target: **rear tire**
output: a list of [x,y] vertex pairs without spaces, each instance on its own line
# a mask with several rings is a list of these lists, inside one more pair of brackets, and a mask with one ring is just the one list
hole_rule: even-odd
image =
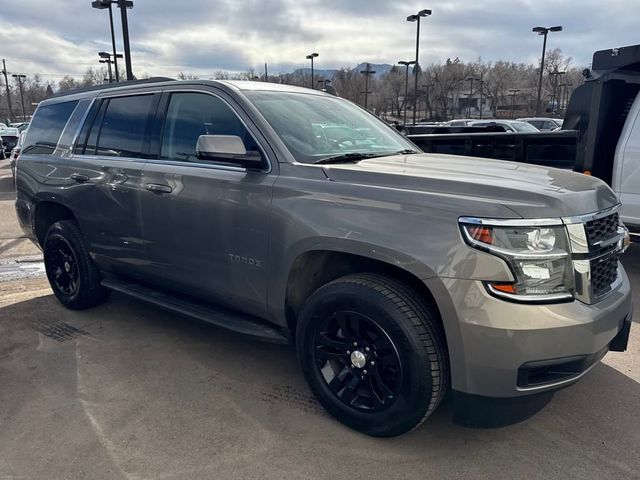
[[84,238],[77,223],[72,220],[63,220],[55,223],[48,229],[43,246],[44,261],[48,279],[55,296],[65,307],[76,310],[89,308],[102,303],[108,298],[110,291],[100,285],[100,276],[98,268],[88,253]]
[[324,285],[311,295],[302,309],[296,335],[297,354],[300,366],[310,387],[322,405],[341,422],[368,435],[385,437],[403,434],[417,427],[436,409],[449,388],[449,369],[445,338],[434,310],[416,292],[393,278],[378,274],[357,274],[343,277]]

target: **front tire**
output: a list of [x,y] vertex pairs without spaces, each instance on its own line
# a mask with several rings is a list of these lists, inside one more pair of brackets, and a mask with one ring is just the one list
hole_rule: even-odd
[[296,335],[296,341],[299,364],[311,389],[324,407],[341,422],[368,435],[385,437],[403,434],[420,425],[437,407],[446,393],[449,383],[449,371],[444,334],[436,318],[436,313],[416,292],[391,277],[377,274],[358,274],[343,277],[324,285],[311,295],[302,309]]
[[46,235],[43,247],[45,267],[48,279],[55,296],[65,307],[76,310],[89,308],[105,302],[109,295],[109,290],[101,286],[99,270],[89,255],[84,238],[77,223],[72,220],[63,220],[55,223],[50,227]]

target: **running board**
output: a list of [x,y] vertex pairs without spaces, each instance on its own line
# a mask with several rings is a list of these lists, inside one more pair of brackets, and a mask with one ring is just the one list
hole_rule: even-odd
[[208,304],[186,296],[149,287],[139,283],[110,277],[100,282],[104,287],[153,304],[167,310],[206,322],[230,331],[262,340],[270,343],[289,344],[288,338],[278,329],[267,324],[256,317],[238,313],[226,308]]

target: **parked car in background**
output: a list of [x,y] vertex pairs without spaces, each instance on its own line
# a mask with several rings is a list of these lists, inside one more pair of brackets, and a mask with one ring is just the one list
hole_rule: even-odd
[[525,118],[520,118],[516,120],[519,121],[528,123],[536,128],[541,131],[555,131],[561,128],[564,120],[555,118],[535,117],[529,117]]
[[21,122],[17,123],[13,123],[12,122],[11,127],[16,128],[21,132],[25,131],[28,127],[29,126],[29,122]]
[[469,126],[469,125],[478,120],[470,119],[455,119],[443,123],[439,126],[448,127],[460,127]]
[[0,130],[0,137],[4,145],[4,154],[3,159],[10,155],[12,149],[17,145],[20,134],[19,129],[11,127],[7,127]]
[[501,120],[498,119],[494,120],[487,120],[475,121],[471,122],[469,126],[492,126],[490,125],[503,126],[506,132],[517,133],[531,133],[540,132],[537,128],[529,124],[529,123],[512,120]]
[[9,158],[12,175],[15,182],[15,176],[17,161],[20,154],[23,143],[26,136],[27,130],[21,132],[17,144],[11,151]]

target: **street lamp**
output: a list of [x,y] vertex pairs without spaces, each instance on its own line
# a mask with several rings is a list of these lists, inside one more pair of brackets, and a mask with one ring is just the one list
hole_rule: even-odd
[[314,52],[306,56],[306,59],[309,59],[311,62],[311,88],[315,90],[314,83],[314,58],[318,57],[319,55],[320,54]]
[[366,69],[359,72],[364,75],[365,75],[365,88],[364,95],[365,93],[364,108],[366,109],[368,108],[369,80],[369,76],[375,74],[376,72],[372,70],[371,71],[371,67],[369,63],[366,64]]
[[547,36],[549,32],[559,32],[563,30],[563,26],[545,27],[539,27],[539,26],[532,29],[533,32],[544,37],[542,54],[540,67],[538,87],[536,109],[536,115],[540,115],[540,106],[542,83],[547,40]]
[[23,82],[26,77],[26,75],[22,74],[12,74],[12,77],[17,79],[17,80],[19,87],[21,102],[22,109],[23,113],[23,121],[27,120],[24,102],[23,83]]
[[521,90],[519,89],[511,89],[510,92],[510,96],[512,97],[511,108],[511,118],[514,118],[514,114],[515,100],[516,97]]
[[115,37],[113,23],[112,4],[116,4],[120,9],[123,34],[124,53],[126,69],[127,80],[133,80],[134,78],[131,65],[131,57],[128,26],[127,13],[127,9],[133,8],[133,0],[96,0],[92,2],[92,8],[101,10],[104,9],[108,9],[109,13],[113,52],[116,75],[116,81],[119,81],[119,75],[117,65],[117,55],[115,43]]
[[556,111],[559,107],[559,101],[557,93],[558,81],[558,77],[566,74],[566,71],[558,71],[556,66],[553,72],[549,74],[554,76],[553,98],[552,103],[552,111]]
[[560,85],[561,89],[561,106],[563,110],[566,110],[566,106],[569,100],[569,88],[573,86],[573,84],[569,83],[563,83]]
[[[428,9],[423,9],[416,14],[408,16],[406,20],[410,22],[417,22],[416,41],[416,51],[415,62],[416,66],[415,71],[414,91],[417,92],[418,87],[419,65],[419,50],[420,28],[420,18],[430,16],[432,13],[432,11]],[[413,123],[416,123],[417,100],[417,96],[415,96],[414,100]]]
[[471,102],[473,94],[473,82],[476,81],[481,81],[481,78],[476,77],[472,76],[470,76],[465,79],[470,82],[470,90],[468,95],[467,110],[467,118],[471,118]]
[[[429,92],[431,85],[432,84],[423,84],[421,85],[422,91],[425,95],[425,121],[427,117],[427,113],[431,114],[429,96]],[[429,115],[429,119],[431,120],[433,115]]]
[[111,66],[113,64],[115,68],[116,80],[118,77],[117,62],[116,58],[123,58],[122,54],[116,54],[115,57],[112,53],[102,51],[97,53],[100,58],[99,63],[106,63],[108,66],[109,79],[109,83],[113,83],[113,78]]
[[[416,64],[415,60],[411,61],[399,61],[398,64],[405,66],[405,86],[404,109],[404,116],[403,125],[406,126],[407,116],[408,90],[408,74],[409,66]],[[414,109],[415,112],[415,106]]]
[[106,63],[108,67],[108,79],[107,77],[108,83],[113,83],[113,78],[111,66],[111,61],[107,59],[102,59],[98,62],[102,64]]

